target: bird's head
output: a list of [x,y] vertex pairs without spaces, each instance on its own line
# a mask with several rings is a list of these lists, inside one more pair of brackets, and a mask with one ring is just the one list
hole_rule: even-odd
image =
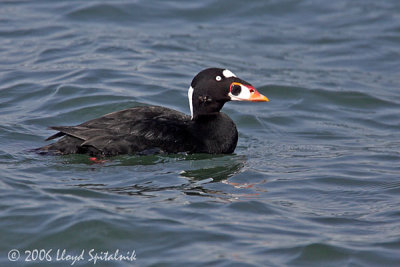
[[227,69],[215,68],[209,68],[202,71],[195,76],[188,91],[188,95],[192,119],[194,120],[200,116],[205,115],[214,114],[220,111],[224,104],[229,101],[241,101],[264,102],[269,101],[268,98],[261,94],[249,83],[237,77],[237,76]]

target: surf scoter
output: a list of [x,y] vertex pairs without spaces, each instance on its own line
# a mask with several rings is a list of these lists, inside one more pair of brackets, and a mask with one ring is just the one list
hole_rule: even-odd
[[41,153],[49,153],[62,155],[76,153],[97,156],[111,156],[123,154],[158,153],[176,153],[180,152],[193,153],[227,154],[233,153],[237,145],[238,133],[234,123],[226,114],[219,112],[227,101],[245,101],[262,102],[269,101],[267,97],[259,93],[250,83],[238,78],[230,70],[217,68],[210,68],[202,71],[195,76],[188,91],[191,115],[189,116],[175,110],[158,106],[147,106],[135,107],[110,113],[98,118],[88,121],[76,126],[54,126],[50,128],[59,131],[45,140],[63,137],[56,142],[37,149]]

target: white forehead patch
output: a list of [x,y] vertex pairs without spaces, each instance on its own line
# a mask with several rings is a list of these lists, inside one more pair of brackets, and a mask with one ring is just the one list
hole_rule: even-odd
[[238,77],[236,75],[229,70],[227,69],[226,69],[222,72],[223,74],[226,78],[234,77]]

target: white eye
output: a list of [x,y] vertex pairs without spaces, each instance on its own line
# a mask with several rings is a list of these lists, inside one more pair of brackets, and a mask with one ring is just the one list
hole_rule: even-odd
[[216,76],[216,81],[221,81],[222,80],[221,76]]

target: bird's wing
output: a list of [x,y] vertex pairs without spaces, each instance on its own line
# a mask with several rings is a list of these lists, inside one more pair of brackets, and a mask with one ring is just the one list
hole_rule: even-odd
[[60,131],[54,135],[50,136],[47,140],[49,140],[66,135],[74,137],[82,140],[81,146],[91,146],[101,151],[105,154],[133,153],[155,148],[171,153],[191,150],[194,144],[188,131],[190,121],[190,117],[177,111],[162,107],[153,106],[147,107],[137,107],[107,114],[99,118],[91,120],[76,126],[56,126],[50,128]]

